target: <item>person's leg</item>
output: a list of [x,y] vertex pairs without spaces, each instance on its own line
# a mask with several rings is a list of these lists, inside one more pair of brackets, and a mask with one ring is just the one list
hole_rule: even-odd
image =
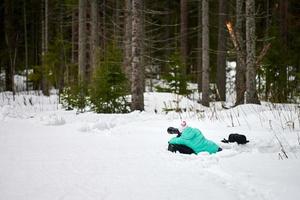
[[178,151],[179,152],[183,154],[191,154],[195,153],[192,149],[184,145],[173,144],[169,144],[168,149],[169,151],[174,152]]
[[176,152],[176,150],[175,145],[171,144],[169,144],[168,147],[168,151],[175,152]]

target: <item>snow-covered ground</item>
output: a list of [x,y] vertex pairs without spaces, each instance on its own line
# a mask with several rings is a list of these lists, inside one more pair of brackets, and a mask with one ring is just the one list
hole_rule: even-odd
[[[300,199],[300,147],[299,108],[295,105],[274,105],[265,103],[263,106],[245,105],[225,110],[215,103],[208,109],[186,99],[163,93],[145,93],[146,111],[126,114],[97,114],[89,112],[77,115],[75,111],[64,111],[57,102],[57,96],[53,95],[49,97],[21,94],[13,101],[10,93],[0,93],[0,200],[47,200],[62,199],[66,200],[131,199],[179,199],[219,199],[273,200]],[[223,147],[223,152],[211,155],[204,153],[197,155],[174,154],[167,151],[167,142],[173,136],[166,133],[167,126],[179,126],[181,119],[187,120],[189,126],[198,127],[207,138],[214,141]],[[244,133],[251,142],[245,145],[224,144],[219,141],[226,137],[231,133]],[[180,107],[185,107],[187,111],[180,114],[172,112],[166,113],[161,110],[165,107],[174,107],[174,99],[180,100]]]

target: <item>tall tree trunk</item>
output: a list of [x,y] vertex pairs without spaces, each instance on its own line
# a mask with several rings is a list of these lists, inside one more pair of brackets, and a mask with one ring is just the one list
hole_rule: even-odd
[[71,46],[72,45],[71,62],[73,64],[77,64],[78,62],[78,40],[79,42],[78,35],[79,22],[78,15],[78,6],[75,6],[72,10],[72,42]]
[[227,1],[225,0],[219,0],[219,15],[218,36],[218,45],[217,66],[217,86],[219,93],[221,102],[222,101],[226,101],[226,51],[227,35],[226,31],[227,11]]
[[[279,19],[280,27],[280,32],[282,44],[283,51],[281,52],[286,52],[286,55],[289,55],[288,52],[289,51],[288,44],[288,0],[280,0],[279,3],[279,7],[280,21]],[[279,74],[279,90],[278,94],[279,102],[287,102],[288,88],[287,73],[287,64],[283,62],[282,66],[280,66]],[[287,60],[287,58],[283,59],[286,60]]]
[[143,94],[144,90],[144,75],[142,63],[142,57],[141,53],[142,49],[141,50],[142,44],[142,30],[143,26],[141,17],[143,16],[141,15],[142,9],[142,0],[132,0],[132,80],[131,84],[132,106],[131,110],[140,110],[140,111],[144,110],[144,98]]
[[120,47],[120,27],[119,29],[120,25],[120,2],[119,0],[115,0],[115,8],[116,8],[114,13],[115,17],[114,32],[114,39],[116,43],[117,47]]
[[45,0],[45,53],[48,53],[48,0]]
[[93,74],[95,71],[97,63],[97,59],[99,43],[98,38],[98,7],[97,0],[90,0],[91,2],[91,38],[90,42],[91,52],[91,62],[90,60],[91,66],[91,73]]
[[42,9],[43,13],[42,26],[42,61],[41,68],[42,66],[41,72],[42,70],[41,79],[41,85],[42,93],[47,96],[49,95],[49,88],[47,79],[46,60],[45,58],[48,52],[48,0],[44,0],[43,3]]
[[[79,6],[76,4],[74,4],[72,10],[72,29],[71,38],[72,42],[71,43],[71,61],[72,65],[76,66],[78,65],[79,53],[79,10]],[[66,67],[66,77],[67,85],[69,85],[74,84],[78,82],[79,73],[78,71],[78,74],[73,74],[72,71],[68,65]]]
[[180,11],[181,9],[180,18],[181,16],[180,25],[180,47],[181,55],[184,65],[185,63],[184,72],[182,73],[186,73],[187,58],[188,50],[187,45],[187,41],[188,29],[187,31],[188,25],[188,11],[187,0],[180,0]]
[[28,87],[28,47],[27,30],[27,22],[26,5],[26,1],[24,1],[23,8],[24,24],[24,34],[25,50],[25,61],[26,77],[26,90],[28,93],[29,88]]
[[7,48],[8,54],[8,61],[6,67],[5,73],[6,77],[6,90],[11,91],[12,91],[14,96],[16,91],[14,79],[15,69],[17,54],[17,49],[18,35],[17,31],[14,27],[13,17],[14,13],[13,4],[10,0],[6,0],[5,3],[4,13],[4,17],[5,21],[4,20],[5,34],[5,40]]
[[280,18],[280,31],[281,37],[283,42],[282,43],[285,49],[287,49],[288,45],[288,0],[280,0],[279,5],[280,12],[279,10]]
[[101,43],[102,55],[104,55],[104,53],[106,50],[107,35],[106,30],[106,14],[107,16],[106,9],[106,1],[108,0],[102,0],[102,17],[101,15],[102,19],[101,32],[102,33],[101,36],[102,34]]
[[[173,37],[171,35],[171,27],[170,29],[169,25],[172,24],[171,14],[172,4],[171,6],[171,1],[166,1],[165,8],[164,6],[166,14],[163,18],[163,23],[167,25],[164,30],[164,34],[163,37],[166,42],[165,43],[164,59],[167,60],[169,59],[172,52],[171,51],[173,50],[172,45],[172,40],[169,38]],[[164,71],[164,66],[162,66],[162,71]]]
[[[48,53],[48,42],[49,44],[48,35],[48,7],[49,9],[48,4],[48,0],[45,0],[45,55],[49,54]],[[47,79],[47,73],[46,76],[44,76],[43,82],[44,80],[43,94],[47,96],[49,96],[49,83]],[[43,63],[46,64],[46,62]],[[44,72],[45,74],[45,71]]]
[[87,6],[87,1],[85,0],[79,0],[79,35],[78,40],[79,38],[78,47],[78,63],[79,67],[78,72],[78,79],[79,83],[87,83],[87,66],[86,68],[87,62],[87,57],[86,59],[87,51],[87,42],[86,23],[86,18],[87,12],[86,14]]
[[[266,9],[267,14],[265,15],[267,15],[266,20],[266,38],[269,38],[270,26],[270,0],[266,0],[266,5],[267,11]],[[269,72],[269,68],[266,68],[265,75],[265,82],[266,80],[265,87],[265,99],[263,100],[268,101],[268,97],[270,85]]]
[[235,82],[236,88],[236,101],[235,105],[239,105],[244,103],[244,97],[246,89],[246,75],[245,77],[246,71],[246,66],[244,65],[245,61],[245,57],[242,55],[246,55],[245,51],[244,36],[243,24],[244,20],[244,14],[243,10],[244,0],[236,0],[236,25],[235,27],[236,31],[237,41],[239,45],[242,52],[236,52],[237,59],[236,60],[236,78]]
[[199,1],[198,4],[198,25],[197,42],[197,77],[198,92],[200,93],[202,90],[202,1]]
[[[296,84],[296,88],[294,92],[297,94],[300,94],[300,77],[298,76],[297,75],[295,80]],[[296,74],[300,74],[300,59],[298,56],[297,61],[297,63]]]
[[45,16],[44,18],[45,14],[44,7],[45,3],[44,2],[45,0],[42,1],[41,11],[42,15],[41,24],[41,55],[41,73],[41,77],[40,88],[43,92],[45,85],[45,80],[44,82],[45,76],[44,72],[45,70],[45,62],[44,64],[45,56]]
[[96,9],[95,8],[91,8],[91,0],[85,0],[87,1],[86,6],[86,12],[85,10],[86,16],[85,30],[86,36],[86,59],[85,57],[86,63],[85,67],[86,69],[85,81],[87,84],[91,82],[92,69],[91,62],[93,61],[92,54],[95,52],[91,52],[93,44],[91,44],[92,40],[91,41],[92,35],[92,24],[92,9]]
[[125,47],[124,58],[123,64],[125,73],[128,80],[131,81],[131,55],[132,51],[131,46],[131,42],[132,22],[132,16],[131,18],[132,13],[131,10],[132,0],[125,0],[125,26],[124,43]]
[[209,0],[203,0],[202,3],[202,105],[207,106],[209,106],[209,101],[210,103],[209,96]]
[[246,75],[246,103],[251,103],[258,104],[260,103],[258,99],[256,88],[256,60],[255,56],[256,52],[256,48],[255,41],[256,43],[255,26],[255,0],[247,0],[246,3],[246,50],[247,54],[246,59],[247,70]]
[[[37,14],[38,13],[36,13],[32,15],[33,19],[33,25],[31,26],[30,35],[32,35],[34,37],[33,40],[33,48],[31,48],[31,55],[33,55],[33,64],[35,65],[39,65],[40,56],[39,55],[41,51],[39,50],[40,48],[40,44],[39,46],[38,41],[40,41],[40,36],[39,31],[40,33],[39,22],[40,20]],[[34,84],[33,87],[34,90],[38,90],[38,85]]]
[[58,84],[59,94],[61,94],[64,87],[65,81],[65,75],[66,59],[66,55],[64,41],[64,37],[63,20],[63,13],[64,7],[63,0],[60,0],[59,3],[60,10],[59,11],[59,31],[61,44],[60,53],[60,61],[59,78],[58,76],[59,81]]

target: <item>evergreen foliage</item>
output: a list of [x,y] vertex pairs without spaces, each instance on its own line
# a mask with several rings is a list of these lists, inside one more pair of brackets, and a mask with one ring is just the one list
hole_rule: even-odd
[[[299,82],[300,60],[298,54],[300,50],[300,42],[299,35],[300,27],[293,24],[294,20],[300,16],[295,7],[299,6],[299,2],[295,1],[289,1],[289,8],[287,11],[288,17],[285,22],[281,17],[280,8],[275,9],[272,18],[272,23],[268,34],[272,36],[270,40],[271,44],[271,48],[265,58],[262,68],[266,80],[265,87],[265,97],[267,101],[278,103],[282,103],[289,102],[291,103],[296,102],[299,97],[300,88],[299,87]],[[287,29],[281,28],[286,26]]]
[[127,91],[127,80],[121,68],[122,60],[122,55],[121,50],[117,48],[114,43],[108,46],[104,55],[104,59],[101,61],[96,70],[91,84],[90,91],[91,107],[95,112],[100,113],[124,113],[129,112],[129,105],[126,99]]
[[[151,72],[151,77],[162,77],[166,84],[165,87],[158,87],[157,91],[171,92],[175,94],[187,95],[191,92],[187,88],[187,80],[194,80],[203,70],[195,66],[202,66],[201,59],[202,47],[196,41],[202,38],[201,14],[203,10],[199,6],[203,1],[189,1],[187,10],[181,8],[180,1],[162,1],[156,0],[144,1],[139,18],[143,19],[142,33],[137,39],[142,45],[138,48],[132,48],[132,18],[125,5],[125,1],[89,1],[84,12],[91,12],[91,2],[96,2],[97,8],[101,11],[97,17],[88,13],[85,29],[87,53],[79,53],[79,4],[79,0],[60,0],[42,1],[6,0],[0,2],[0,89],[13,91],[16,86],[12,78],[15,74],[30,75],[28,82],[33,83],[33,89],[37,90],[42,89],[45,95],[45,88],[57,88],[60,92],[65,85],[66,87],[62,95],[68,109],[83,109],[86,105],[98,112],[128,112],[120,106],[129,104],[122,98],[129,93],[119,69],[123,60],[120,51],[114,46],[113,50],[108,43],[115,40],[116,46],[121,47],[124,42],[125,35],[125,28],[128,32],[128,51],[126,69],[129,77],[133,59],[130,61],[132,50],[140,50],[141,66],[156,66],[157,70]],[[300,49],[299,0],[280,1],[256,0],[256,11],[255,15],[256,27],[256,58],[260,56],[260,51],[266,44],[271,43],[271,47],[261,61],[257,67],[257,95],[263,100],[280,103],[287,102],[300,102],[300,60],[299,53]],[[216,57],[220,51],[218,47],[218,21],[222,15],[218,9],[219,1],[213,0],[209,6],[209,84],[215,83],[219,81],[216,68]],[[86,81],[91,85],[83,87],[78,81],[78,63],[80,55],[84,55],[85,61],[83,70],[86,74]],[[228,5],[228,21],[236,25],[236,1],[225,1]],[[181,27],[181,14],[186,14],[188,11],[187,24],[187,42],[181,41],[181,37],[185,35],[180,33]],[[94,45],[101,50],[102,59],[91,81],[90,72],[95,69]],[[226,44],[229,51],[227,61],[237,61],[229,38]],[[179,52],[173,52],[182,45],[187,46],[185,67]],[[242,24],[241,35],[244,35],[246,15],[240,13]],[[97,40],[92,39],[92,27],[98,27]],[[126,13],[129,17],[129,27],[124,25]],[[144,74],[138,73],[130,76],[141,79]],[[198,88],[202,87],[199,77]],[[93,105],[90,104],[89,98],[93,99]],[[134,84],[142,88],[143,84]],[[85,92],[81,92],[81,88],[85,88]],[[119,107],[117,111],[112,107]],[[144,91],[140,89],[140,94]]]
[[72,110],[76,109],[79,112],[83,112],[85,109],[90,103],[89,99],[91,98],[87,95],[87,86],[82,83],[78,83],[80,84],[76,86],[65,87],[62,92],[60,96],[60,101],[63,107],[67,110]]
[[175,53],[170,56],[169,62],[167,66],[167,71],[169,72],[161,77],[166,81],[166,83],[167,87],[165,87],[157,86],[156,88],[158,92],[170,92],[175,94],[184,95],[189,95],[192,91],[187,89],[187,78],[182,74],[185,74],[181,72],[186,69],[183,62],[179,52],[177,50]]
[[39,85],[42,79],[42,75],[43,71],[40,65],[35,65],[37,66],[33,66],[32,74],[31,72],[28,77],[29,81],[33,83],[33,88],[37,89],[38,87],[39,89]]
[[44,55],[43,56],[44,64],[43,68],[41,65],[34,66],[33,71],[29,76],[29,81],[33,82],[35,86],[35,88],[38,88],[38,86],[42,79],[42,75],[46,79],[47,83],[55,88],[57,88],[59,84],[59,80],[61,76],[64,76],[63,72],[61,69],[64,65],[68,65],[68,67],[70,67],[70,63],[65,63],[62,59],[61,51],[69,51],[70,49],[70,45],[64,44],[60,36],[58,35],[59,36],[54,39],[54,43],[49,46],[49,48],[48,52]]

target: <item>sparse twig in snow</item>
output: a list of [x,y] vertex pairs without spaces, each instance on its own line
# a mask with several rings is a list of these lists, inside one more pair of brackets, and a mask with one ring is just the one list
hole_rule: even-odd
[[283,160],[283,158],[280,152],[278,154],[279,160]]

